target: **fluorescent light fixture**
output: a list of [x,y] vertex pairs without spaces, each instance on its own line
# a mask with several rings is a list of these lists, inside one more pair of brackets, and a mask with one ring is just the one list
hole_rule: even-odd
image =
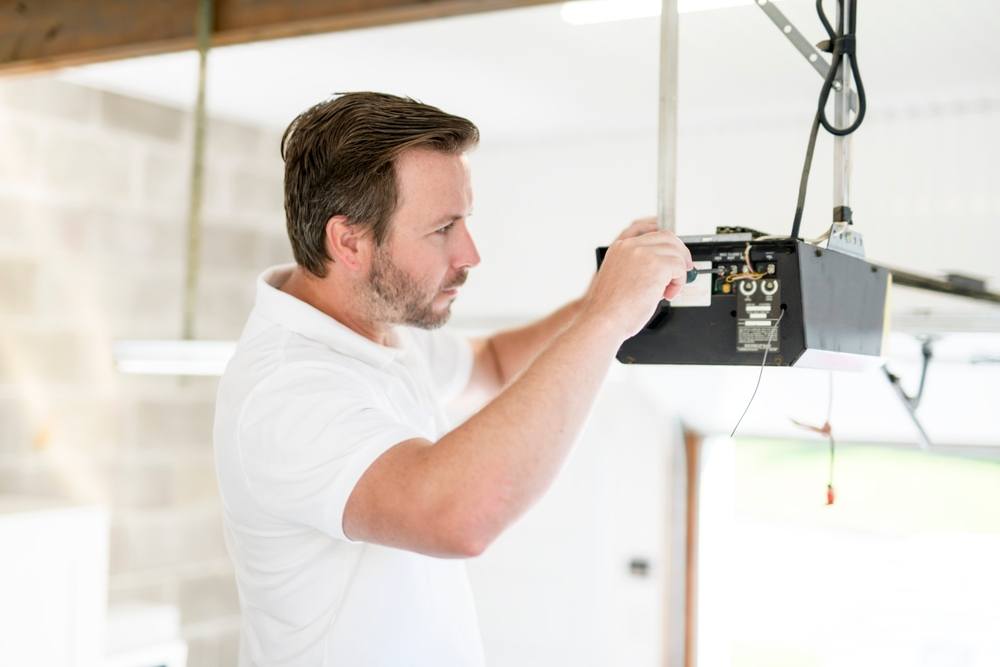
[[[585,25],[659,16],[662,4],[662,0],[574,0],[563,4],[561,10],[562,19],[573,25]],[[678,0],[678,12],[683,13],[751,5],[754,0]]]
[[235,349],[235,342],[228,341],[180,340],[126,340],[113,343],[113,355],[119,372],[134,374],[221,376]]

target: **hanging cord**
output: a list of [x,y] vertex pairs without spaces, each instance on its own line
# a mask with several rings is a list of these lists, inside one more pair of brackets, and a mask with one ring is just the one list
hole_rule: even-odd
[[[819,121],[828,132],[836,136],[847,136],[859,128],[866,114],[866,96],[857,61],[856,48],[857,0],[849,0],[849,26],[845,29],[844,0],[837,0],[840,8],[838,27],[835,32],[824,12],[821,0],[817,0],[816,6],[819,17],[830,39],[820,44],[819,48],[832,54],[831,66],[821,90],[817,109]],[[849,64],[858,93],[858,107],[855,120],[846,128],[836,128],[827,120],[825,108],[835,79],[841,68],[845,56],[849,57]],[[843,95],[850,95],[850,90],[843,90]]]
[[811,130],[804,164],[801,176],[795,213],[790,237],[794,239],[798,238],[803,214],[808,184],[816,141],[820,124],[820,113],[817,111]]
[[730,438],[734,437],[737,430],[748,411],[758,391],[766,362],[770,345],[777,330],[785,312],[783,309],[778,318],[773,325],[769,334],[768,340],[765,346],[763,358],[756,385],[752,394],[741,416],[731,432]]
[[[846,136],[856,131],[860,126],[866,114],[866,96],[858,65],[856,53],[856,34],[857,0],[848,0],[850,18],[845,31],[844,0],[837,0],[840,9],[838,27],[835,32],[823,9],[822,0],[816,0],[816,8],[821,22],[828,36],[827,40],[818,45],[820,49],[832,54],[832,62],[821,90],[811,130],[804,164],[801,176],[795,214],[790,238],[798,238],[803,214],[810,171],[819,127],[821,126],[835,136]],[[845,56],[849,58],[849,64],[857,90],[858,104],[857,114],[853,122],[847,128],[836,128],[827,120],[825,107],[837,76],[840,71]],[[842,90],[843,95],[850,95],[850,90]]]
[[193,149],[191,169],[190,192],[187,225],[187,247],[183,311],[182,338],[189,341],[194,338],[194,326],[197,303],[197,298],[201,244],[201,212],[202,208],[206,118],[205,97],[207,70],[207,58],[210,45],[210,36],[212,28],[213,0],[199,0],[195,24],[197,47],[199,57],[197,91],[193,122]]
[[811,425],[792,419],[790,420],[796,425],[824,436],[828,439],[829,445],[829,462],[828,481],[826,493],[826,505],[830,505],[834,504],[835,498],[835,492],[833,482],[834,474],[835,452],[835,440],[832,431],[832,426],[831,421],[834,390],[834,379],[832,370],[829,374],[828,402],[826,419],[823,425],[819,427]]

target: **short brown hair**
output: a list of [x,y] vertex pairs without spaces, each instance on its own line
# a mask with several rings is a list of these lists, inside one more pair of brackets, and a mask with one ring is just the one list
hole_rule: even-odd
[[353,92],[342,94],[313,106],[295,118],[285,131],[281,141],[281,155],[284,162],[284,200],[287,229],[296,263],[319,277],[326,276],[325,262],[333,260],[326,251],[325,230],[329,218],[341,215],[370,232],[376,244],[381,245],[388,236],[390,218],[397,204],[398,192],[394,164],[396,158],[406,149],[422,147],[458,154],[479,141],[479,131],[472,122],[410,98],[374,92]]

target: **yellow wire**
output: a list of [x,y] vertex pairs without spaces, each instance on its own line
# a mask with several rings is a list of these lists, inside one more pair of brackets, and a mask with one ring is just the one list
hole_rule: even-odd
[[[744,252],[745,265],[748,267],[748,271],[732,274],[725,276],[725,282],[730,284],[738,280],[760,280],[769,274],[762,272],[755,272],[749,256],[752,243],[748,242],[745,247]],[[833,230],[833,224],[823,235],[813,239],[809,239],[805,241],[807,244],[817,245],[830,237]],[[774,235],[772,236],[761,236],[752,240],[757,242],[773,240],[784,240],[789,237]]]
[[745,247],[744,255],[745,264],[749,271],[734,274],[730,274],[725,277],[725,282],[732,283],[738,280],[744,280],[748,279],[753,280],[758,280],[767,275],[766,273],[756,272],[750,260],[749,253],[752,245],[748,242]]

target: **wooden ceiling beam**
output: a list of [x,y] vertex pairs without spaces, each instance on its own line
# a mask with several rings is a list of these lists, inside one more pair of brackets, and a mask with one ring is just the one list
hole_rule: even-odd
[[[28,73],[95,62],[193,49],[195,45],[194,21],[198,0],[0,0],[0,74]],[[408,22],[552,3],[556,0],[216,0],[212,46],[227,45]]]

